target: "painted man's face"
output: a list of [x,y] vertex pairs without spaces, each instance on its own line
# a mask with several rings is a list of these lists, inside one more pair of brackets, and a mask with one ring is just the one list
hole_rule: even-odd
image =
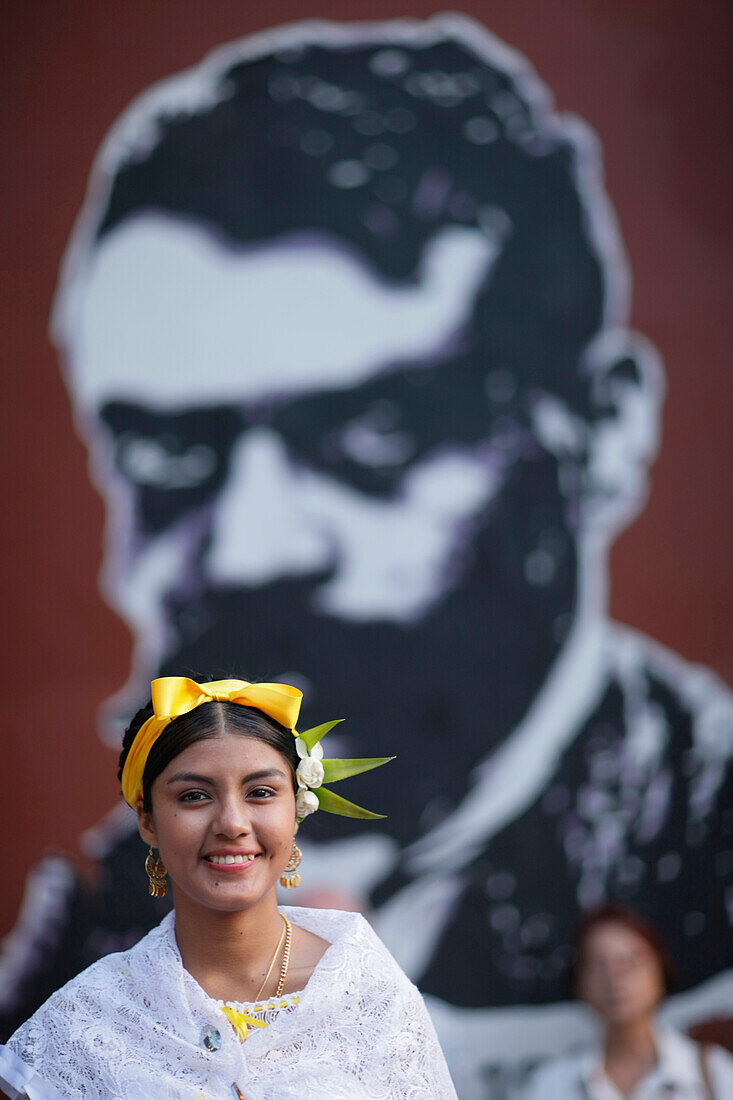
[[351,622],[379,620],[407,624],[421,620],[459,580],[472,532],[500,487],[506,463],[505,440],[490,439],[483,378],[453,378],[447,351],[469,321],[473,298],[492,265],[492,241],[480,231],[446,228],[425,247],[422,282],[410,288],[387,286],[353,254],[327,241],[298,240],[232,253],[200,230],[161,219],[145,218],[123,226],[100,245],[85,300],[75,374],[105,424],[113,467],[112,526],[127,547],[110,580],[119,610],[136,630],[158,640],[161,660],[177,642],[168,634],[164,604],[170,595],[194,595],[201,586],[254,589],[284,579],[312,577],[308,607],[313,614]]

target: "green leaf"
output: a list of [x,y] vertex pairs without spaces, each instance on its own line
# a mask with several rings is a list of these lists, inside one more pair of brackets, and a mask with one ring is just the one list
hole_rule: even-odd
[[339,781],[350,776],[356,775],[380,766],[394,759],[394,756],[377,758],[327,759],[322,760],[324,771],[324,782],[331,783]]
[[337,719],[320,725],[298,734],[306,744],[310,751],[320,740],[324,736],[336,725],[343,721],[343,719]]
[[343,816],[364,819],[377,819],[382,818],[386,815],[377,814],[356,805],[346,800],[324,787],[320,787],[313,791],[318,799],[320,809]]

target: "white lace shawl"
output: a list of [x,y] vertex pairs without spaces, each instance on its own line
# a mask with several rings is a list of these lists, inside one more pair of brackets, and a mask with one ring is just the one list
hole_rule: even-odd
[[[246,1100],[368,1100],[455,1100],[456,1095],[434,1030],[419,992],[405,976],[362,916],[354,913],[282,907],[292,921],[331,943],[294,1006],[280,1012],[265,1029],[250,1028],[247,1040],[241,1044],[219,1008],[182,966],[171,913],[131,950],[104,957],[55,993],[0,1049],[0,1081],[12,1097],[128,1100],[233,1100],[235,1082]],[[221,1049],[209,1052],[203,1044],[203,1035],[214,1026],[221,1034]]]

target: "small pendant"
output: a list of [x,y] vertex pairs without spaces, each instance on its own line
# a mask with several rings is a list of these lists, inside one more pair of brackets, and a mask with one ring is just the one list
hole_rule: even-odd
[[206,1031],[203,1037],[203,1045],[209,1050],[213,1052],[218,1051],[221,1046],[221,1033],[216,1028],[212,1027]]

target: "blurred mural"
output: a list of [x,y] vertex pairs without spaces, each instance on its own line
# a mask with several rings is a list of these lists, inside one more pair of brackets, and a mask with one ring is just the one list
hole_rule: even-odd
[[[567,1006],[568,937],[578,911],[612,895],[643,911],[661,927],[679,967],[681,1012],[719,1009],[732,994],[726,898],[733,876],[728,820],[733,700],[720,680],[606,616],[607,551],[612,538],[644,503],[647,467],[656,452],[663,377],[654,349],[628,326],[628,276],[615,219],[604,192],[597,140],[581,122],[561,115],[525,60],[472,20],[449,16],[368,24],[299,23],[230,44],[136,99],[105,137],[66,257],[54,307],[53,332],[95,481],[108,506],[103,591],[136,640],[129,681],[106,706],[104,736],[113,745],[157,674],[283,679],[303,687],[308,723],[344,715],[335,755],[397,754],[391,767],[353,780],[353,798],[389,815],[373,831],[315,817],[305,825],[302,903],[325,898],[362,905],[403,967],[427,995],[462,1097],[505,1096],[526,1065],[562,1045],[573,1010]],[[7,1020],[20,1020],[54,987],[103,952],[127,946],[163,914],[142,890],[142,848],[125,808],[100,825],[94,841],[103,873],[97,890],[82,889],[62,863],[35,880],[40,905],[53,913],[53,942],[17,930],[13,965],[0,969]]]

